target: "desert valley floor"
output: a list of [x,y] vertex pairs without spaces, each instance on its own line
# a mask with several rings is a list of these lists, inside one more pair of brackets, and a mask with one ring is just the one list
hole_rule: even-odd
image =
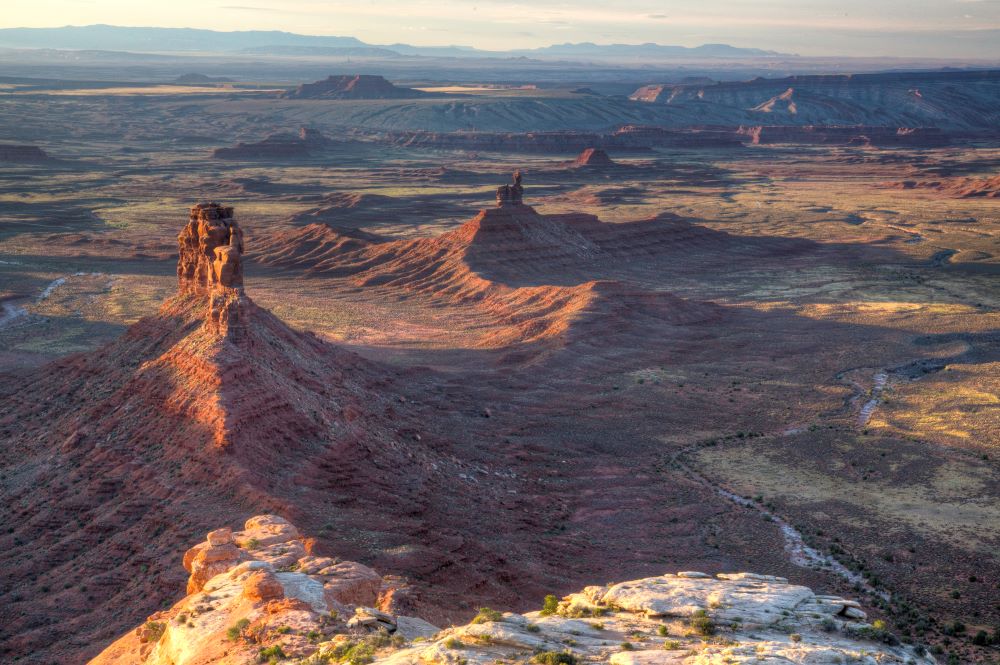
[[[47,159],[0,164],[0,474],[5,492],[0,503],[0,642],[9,653],[92,655],[184,589],[180,554],[206,531],[265,511],[283,514],[333,553],[409,579],[424,617],[443,622],[468,620],[483,603],[509,610],[537,606],[544,594],[678,570],[753,571],[784,576],[825,592],[855,596],[905,637],[964,644],[974,632],[1000,627],[1000,288],[999,143],[968,140],[936,146],[721,144],[608,150],[612,163],[573,162],[578,151],[498,150],[347,135],[303,103],[230,111],[212,96],[177,94],[150,97],[140,119],[132,95],[4,97],[0,114],[20,117],[18,142],[43,147]],[[200,200],[232,206],[246,237],[246,292],[260,310],[242,357],[217,369],[187,337],[189,360],[172,356],[196,319],[176,294],[177,235]],[[229,146],[286,130],[293,145],[301,125],[320,129],[303,155],[225,154]],[[524,206],[496,208],[495,191],[518,168],[524,176]],[[319,430],[344,425],[336,446],[316,444]],[[202,414],[177,426],[177,413]]]

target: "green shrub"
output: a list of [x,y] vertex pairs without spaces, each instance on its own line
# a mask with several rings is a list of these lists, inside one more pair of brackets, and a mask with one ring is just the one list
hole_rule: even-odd
[[149,642],[157,642],[162,636],[166,629],[166,624],[161,622],[148,621],[145,625],[147,640]]
[[708,637],[715,634],[716,630],[716,626],[705,610],[697,610],[692,616],[690,620],[690,626],[697,634]]
[[539,633],[542,629],[536,624],[532,623],[528,623],[525,628],[528,632],[535,633]]
[[258,653],[258,662],[263,663],[269,663],[274,664],[287,657],[279,643],[270,647],[260,649]]
[[473,624],[480,624],[490,622],[502,621],[502,613],[488,607],[484,607],[479,609],[477,614],[472,621]]
[[250,624],[249,620],[244,618],[238,621],[228,629],[226,634],[228,639],[231,641],[237,641],[242,635],[243,630],[247,628]]
[[532,658],[532,662],[542,665],[576,665],[578,661],[577,657],[571,653],[567,652],[561,652],[550,651],[537,654]]
[[626,651],[630,651],[634,650],[634,645],[630,642],[624,642],[620,645],[622,650]]
[[797,633],[793,633],[789,635],[789,639],[794,643],[798,643],[802,641],[802,635]]
[[371,643],[370,639],[367,638],[359,642],[349,641],[338,644],[329,655],[337,662],[347,663],[350,665],[366,665],[374,660],[374,652],[375,648]]
[[681,646],[680,642],[675,640],[668,640],[664,642],[663,648],[666,650],[680,650]]
[[990,638],[988,633],[984,630],[979,630],[973,638],[972,641],[973,644],[979,646],[987,646],[990,642]]
[[555,614],[558,609],[559,599],[554,595],[550,594],[545,596],[543,603],[543,607],[540,613],[543,616],[547,616]]
[[657,629],[657,634],[662,637],[668,636],[669,632],[667,626],[660,624]]
[[460,649],[464,647],[464,644],[458,639],[454,637],[451,637],[444,641],[444,646],[449,649]]

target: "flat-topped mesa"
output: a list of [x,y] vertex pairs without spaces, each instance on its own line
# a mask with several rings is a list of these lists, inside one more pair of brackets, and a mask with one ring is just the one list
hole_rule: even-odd
[[243,298],[243,232],[234,218],[233,208],[210,202],[197,204],[191,208],[190,220],[178,237],[179,255],[177,271],[180,291],[184,293],[202,294],[209,297],[210,307],[208,324],[214,326],[222,334],[227,333],[231,325],[238,320]]
[[516,206],[523,205],[523,196],[522,173],[518,170],[513,173],[513,180],[512,184],[506,184],[498,187],[496,197],[497,203],[497,207]]

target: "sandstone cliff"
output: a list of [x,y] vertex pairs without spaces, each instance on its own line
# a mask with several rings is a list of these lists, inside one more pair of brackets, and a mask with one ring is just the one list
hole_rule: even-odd
[[406,584],[382,577],[365,565],[309,554],[309,543],[292,524],[272,514],[249,518],[243,530],[218,529],[184,555],[184,568],[189,572],[188,595],[168,609],[155,613],[92,660],[91,665],[169,665],[269,663],[351,663],[482,665],[530,661],[544,665],[572,665],[581,661],[619,665],[696,665],[768,663],[831,664],[930,664],[936,661],[921,649],[902,646],[877,622],[869,625],[857,602],[818,594],[778,577],[748,573],[708,575],[691,571],[587,588],[560,599],[548,597],[542,610],[520,614],[483,608],[470,624],[441,629],[419,618],[396,614],[405,609]]

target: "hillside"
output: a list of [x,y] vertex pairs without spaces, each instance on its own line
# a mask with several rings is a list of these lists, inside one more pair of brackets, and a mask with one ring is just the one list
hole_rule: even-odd
[[[318,493],[316,512],[349,496],[356,510],[368,505],[401,506],[414,500],[436,454],[415,441],[402,448],[394,428],[407,426],[412,410],[394,393],[392,373],[288,326],[253,302],[243,289],[242,233],[229,208],[201,204],[179,237],[178,294],[113,342],[95,352],[70,356],[46,367],[18,393],[3,400],[3,510],[2,560],[9,583],[2,588],[0,643],[42,659],[89,651],[174,593],[175,579],[170,571],[181,530],[245,515],[248,509],[290,510],[292,498],[307,487]],[[408,459],[413,487],[379,480],[380,468],[401,467]],[[53,585],[54,575],[74,583]]]
[[303,84],[281,96],[287,99],[357,99],[406,99],[436,96],[423,91],[395,86],[381,76],[357,74],[359,75],[331,75],[326,79],[309,84]]

